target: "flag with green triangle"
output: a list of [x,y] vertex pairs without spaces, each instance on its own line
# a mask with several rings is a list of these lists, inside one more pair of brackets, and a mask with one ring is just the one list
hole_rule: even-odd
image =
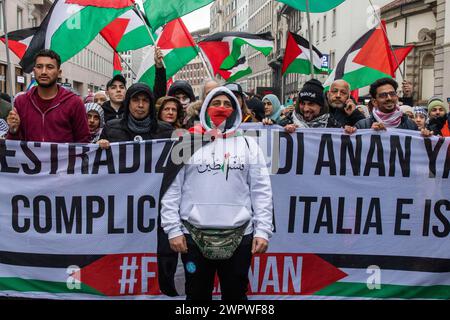
[[[313,13],[319,13],[328,11],[338,6],[346,0],[309,0],[309,11]],[[301,11],[306,12],[306,0],[276,0],[279,2],[284,3],[289,6],[293,8]]]
[[53,4],[32,40],[20,63],[24,71],[28,73],[32,71],[34,64],[34,57],[36,53],[42,49],[52,49],[60,55],[62,62],[69,60],[89,44],[98,34],[102,29],[119,16],[133,7],[134,0],[55,0]]
[[[309,46],[309,41],[298,35],[291,32],[288,32],[287,42],[285,52],[282,68],[282,74],[290,73],[307,74],[311,74],[311,52]],[[321,73],[322,59],[323,55],[317,48],[313,46],[312,56],[313,56],[314,73]]]
[[258,34],[253,34],[242,32],[220,32],[206,37],[199,41],[198,45],[211,69],[212,69],[215,75],[219,74],[223,78],[228,82],[233,82],[243,77],[252,73],[252,69],[249,67],[245,52],[246,46],[249,46],[267,56],[273,49],[273,39],[270,32]]
[[[163,29],[157,41],[157,45],[161,50],[164,56],[164,61],[166,68],[166,75],[168,79],[179,71],[184,66],[198,55],[198,50],[192,37],[181,19],[179,18],[167,24]],[[152,46],[148,53],[144,58],[137,76],[137,81],[147,83],[152,89],[154,86],[155,76],[154,49]]]
[[393,77],[395,68],[393,64],[391,50],[387,36],[380,25],[370,30],[357,40],[345,54],[336,66],[324,85],[326,91],[335,80],[342,79],[346,81],[350,84],[352,90],[365,87],[377,80],[386,77]]
[[[150,36],[146,25],[139,15],[136,8],[127,11],[107,25],[100,33],[105,40],[110,44],[112,48],[119,52],[123,52],[131,50],[135,50],[154,44]],[[155,40],[156,36],[154,36]]]
[[179,17],[181,17],[189,13],[205,6],[209,4],[215,0],[150,0],[146,0],[142,3],[149,22],[151,26],[154,30]]

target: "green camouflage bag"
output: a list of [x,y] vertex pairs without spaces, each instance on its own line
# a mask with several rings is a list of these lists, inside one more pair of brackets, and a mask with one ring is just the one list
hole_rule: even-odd
[[241,242],[245,231],[249,222],[237,228],[231,229],[201,229],[194,226],[186,221],[182,222],[189,232],[192,238],[199,248],[205,258],[213,260],[223,260],[231,258],[237,248]]

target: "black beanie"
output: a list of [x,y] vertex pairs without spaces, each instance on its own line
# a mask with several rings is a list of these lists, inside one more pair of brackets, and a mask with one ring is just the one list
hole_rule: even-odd
[[324,89],[321,82],[315,79],[311,79],[305,83],[299,94],[299,101],[303,102],[308,101],[319,104],[323,109],[325,103],[324,98],[323,91]]

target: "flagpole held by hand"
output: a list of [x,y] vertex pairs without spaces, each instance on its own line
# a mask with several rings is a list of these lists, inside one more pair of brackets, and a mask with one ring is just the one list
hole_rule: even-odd
[[396,63],[396,66],[400,72],[403,80],[404,79],[405,79],[404,75],[404,71],[403,71],[398,67],[400,66],[396,55],[392,45],[388,37],[387,32],[384,25],[383,24],[381,18],[375,8],[371,0],[369,0],[369,2],[377,19],[384,34],[389,44],[390,48],[391,51]]
[[[155,47],[157,46],[157,43],[147,23],[146,18],[145,20],[137,4],[138,3],[134,3],[135,8],[139,16],[143,22],[148,32],[150,37],[153,42]],[[163,59],[162,62],[162,63],[165,69],[167,69],[165,63]]]

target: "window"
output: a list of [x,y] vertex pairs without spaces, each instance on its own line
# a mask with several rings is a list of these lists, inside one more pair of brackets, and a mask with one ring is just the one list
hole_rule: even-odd
[[335,51],[331,51],[330,54],[329,69],[334,69],[335,67]]
[[22,24],[23,18],[23,10],[21,8],[17,8],[17,29],[22,29],[23,27],[23,22]]
[[0,31],[3,31],[3,6],[1,2],[0,5]]
[[324,15],[323,20],[323,41],[325,41],[327,37],[326,34],[327,36],[327,17],[328,16]]
[[320,36],[320,22],[318,19],[317,23],[316,34],[316,44],[319,44]]
[[337,18],[337,16],[336,9],[333,9],[332,14],[332,36],[335,36],[336,34]]
[[38,25],[36,16],[35,18],[34,16],[31,20],[31,26],[33,27],[37,27]]

